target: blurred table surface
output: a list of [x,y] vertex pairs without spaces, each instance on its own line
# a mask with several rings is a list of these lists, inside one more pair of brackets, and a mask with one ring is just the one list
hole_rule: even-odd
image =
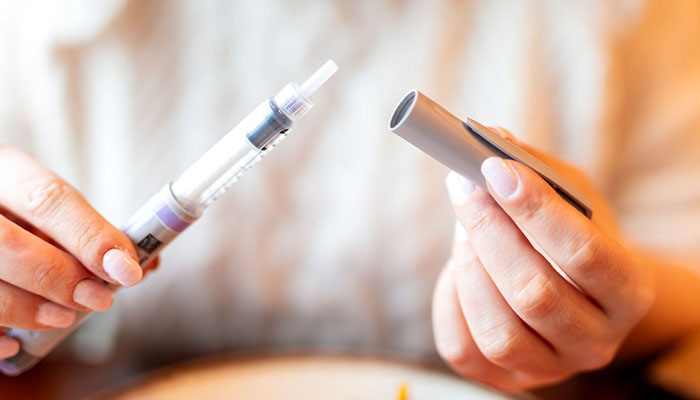
[[424,399],[434,400],[462,398],[479,399],[502,399],[507,397],[484,387],[458,378],[448,372],[420,365],[373,357],[330,355],[288,355],[284,356],[262,356],[206,359],[182,364],[164,369],[137,380],[125,387],[99,397],[112,400],[166,399],[170,400],[202,398],[209,399],[323,399],[332,400],[373,399],[392,400],[399,399],[404,386],[407,400]]
[[[212,356],[166,365],[140,373],[128,362],[113,361],[99,366],[89,365],[53,355],[29,371],[15,378],[0,376],[0,400],[26,399],[37,400],[55,400],[92,398],[113,400],[134,399],[227,398],[264,400],[268,398],[302,399],[397,399],[402,384],[407,388],[407,400],[453,398],[488,399],[506,396],[458,377],[441,364],[424,364],[405,360],[372,356],[275,351],[263,353],[237,353]],[[697,371],[700,366],[696,361],[700,358],[689,359],[686,352],[671,352],[660,360],[649,360],[581,375],[560,384],[516,397],[551,399],[592,399],[678,398],[678,393],[690,398],[700,398],[687,384],[688,370]],[[700,342],[694,342],[700,348]]]

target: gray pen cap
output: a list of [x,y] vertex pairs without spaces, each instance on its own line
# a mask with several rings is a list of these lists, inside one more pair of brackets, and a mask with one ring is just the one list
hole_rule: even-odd
[[497,157],[519,161],[532,169],[548,182],[559,195],[580,212],[590,219],[592,214],[590,203],[580,192],[549,167],[511,142],[489,129],[470,119],[463,121],[417,90],[412,90],[401,101],[392,115],[389,125],[389,129],[452,170],[467,178],[486,191],[488,190],[485,180],[480,170],[481,165],[488,157]]

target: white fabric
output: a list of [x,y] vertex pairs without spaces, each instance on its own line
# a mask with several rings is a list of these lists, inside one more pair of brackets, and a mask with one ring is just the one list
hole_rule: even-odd
[[341,70],[316,96],[317,105],[290,138],[230,191],[164,253],[161,269],[138,287],[121,292],[114,311],[94,318],[78,337],[89,355],[109,351],[111,334],[120,333],[120,351],[133,358],[172,357],[267,345],[376,348],[427,358],[434,354],[430,323],[430,303],[434,280],[449,254],[453,217],[443,185],[445,168],[387,132],[386,125],[395,104],[409,88],[420,88],[457,114],[507,128],[526,141],[575,162],[591,174],[615,205],[626,233],[637,243],[695,253],[700,233],[700,182],[694,174],[700,164],[700,70],[698,6],[688,3],[612,2],[404,0],[382,1],[117,1],[9,2],[0,4],[0,141],[27,149],[81,190],[100,212],[118,225],[164,183],[176,176],[258,103],[290,80],[301,80],[331,57]]

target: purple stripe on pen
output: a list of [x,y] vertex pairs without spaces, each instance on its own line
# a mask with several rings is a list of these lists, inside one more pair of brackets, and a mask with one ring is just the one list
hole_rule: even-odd
[[174,231],[179,233],[185,230],[190,224],[182,219],[169,207],[167,203],[163,203],[160,208],[156,211],[156,215],[161,222],[168,228]]
[[125,228],[121,229],[122,232],[126,234],[128,234],[130,230],[133,225],[133,223],[131,223]]

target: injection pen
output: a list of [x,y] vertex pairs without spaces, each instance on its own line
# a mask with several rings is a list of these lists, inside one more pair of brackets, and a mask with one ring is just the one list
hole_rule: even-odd
[[[311,95],[337,71],[337,65],[330,59],[301,85],[290,83],[285,86],[274,96],[259,105],[182,174],[179,178],[167,184],[131,217],[123,230],[133,243],[136,249],[140,265],[147,266],[161,250],[201,216],[204,210],[275,146],[286,137],[289,131],[312,107]],[[9,329],[7,334],[22,343],[18,354],[10,358],[0,361],[0,370],[7,375],[16,376],[29,369],[47,355],[89,316],[90,312],[79,312],[75,322],[71,327],[40,331]],[[120,286],[110,285],[115,290]]]

